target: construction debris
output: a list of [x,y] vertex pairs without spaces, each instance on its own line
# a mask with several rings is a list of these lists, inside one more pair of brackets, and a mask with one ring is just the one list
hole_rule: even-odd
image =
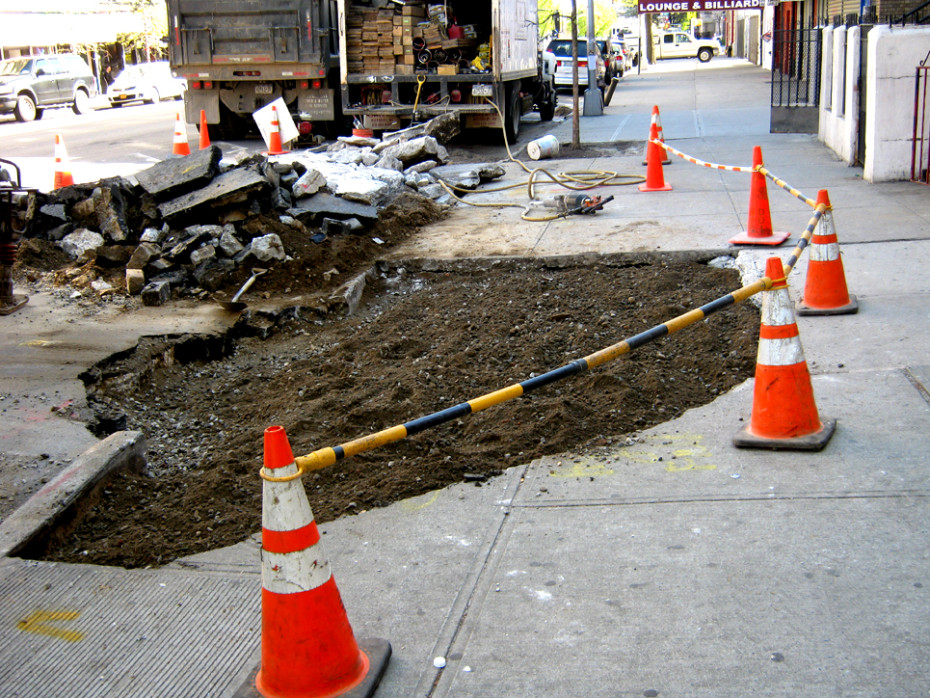
[[[293,248],[294,236],[318,244],[337,237],[365,236],[377,225],[382,212],[401,196],[432,203],[430,209],[455,204],[439,183],[440,179],[473,188],[480,182],[504,175],[501,165],[448,165],[449,155],[443,144],[458,132],[458,125],[444,115],[429,123],[379,139],[352,137],[339,139],[325,147],[270,156],[255,155],[234,163],[223,162],[220,149],[213,145],[186,156],[162,161],[132,177],[113,177],[90,184],[76,184],[37,196],[24,237],[37,239],[30,252],[39,254],[43,239],[64,251],[73,262],[111,272],[105,291],[112,294],[114,283],[126,294],[140,295],[144,304],[159,305],[178,295],[200,297],[235,283],[255,265],[272,267],[300,256]],[[66,283],[85,282],[84,288],[93,288],[94,274],[90,271],[77,277],[65,276]],[[384,241],[372,232],[373,245]]]

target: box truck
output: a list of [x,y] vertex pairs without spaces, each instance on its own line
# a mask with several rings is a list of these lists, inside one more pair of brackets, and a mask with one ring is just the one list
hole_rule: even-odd
[[515,138],[520,128],[520,117],[535,107],[543,120],[552,120],[557,102],[552,76],[546,68],[539,49],[536,0],[449,0],[436,4],[415,0],[337,0],[338,10],[340,83],[342,111],[360,128],[376,131],[393,130],[449,112],[459,113],[463,129],[506,127],[508,138]]

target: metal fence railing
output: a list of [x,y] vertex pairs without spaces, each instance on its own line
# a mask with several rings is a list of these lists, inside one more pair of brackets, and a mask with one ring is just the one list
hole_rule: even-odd
[[930,115],[927,110],[930,105],[930,96],[928,96],[928,78],[930,78],[930,68],[927,64],[930,59],[930,51],[916,70],[912,144],[911,180],[917,182],[930,185]]

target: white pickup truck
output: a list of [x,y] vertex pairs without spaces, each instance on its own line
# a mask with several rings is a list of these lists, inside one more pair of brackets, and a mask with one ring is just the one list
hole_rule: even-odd
[[718,41],[709,39],[697,39],[683,31],[668,31],[666,32],[658,32],[653,35],[653,47],[654,59],[683,58],[691,58],[696,57],[702,62],[708,62],[712,57],[720,54],[722,49]]

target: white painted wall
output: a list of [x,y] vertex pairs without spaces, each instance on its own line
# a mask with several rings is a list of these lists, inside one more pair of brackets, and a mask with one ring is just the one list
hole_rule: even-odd
[[930,27],[902,27],[876,26],[868,34],[869,59],[867,76],[866,135],[866,153],[864,165],[864,178],[871,182],[909,179],[910,171],[913,128],[915,69],[930,51]]
[[[864,179],[871,182],[903,180],[910,177],[914,103],[915,69],[930,51],[930,27],[876,25],[868,34],[868,73],[865,77],[867,102],[866,107]],[[829,27],[824,30],[824,51],[822,64],[819,139],[850,165],[855,163],[859,132],[858,114],[859,104],[860,27]]]
[[855,165],[857,153],[859,125],[859,93],[858,89],[860,58],[860,27],[826,27],[823,32],[823,51],[821,77],[819,139],[849,165]]

